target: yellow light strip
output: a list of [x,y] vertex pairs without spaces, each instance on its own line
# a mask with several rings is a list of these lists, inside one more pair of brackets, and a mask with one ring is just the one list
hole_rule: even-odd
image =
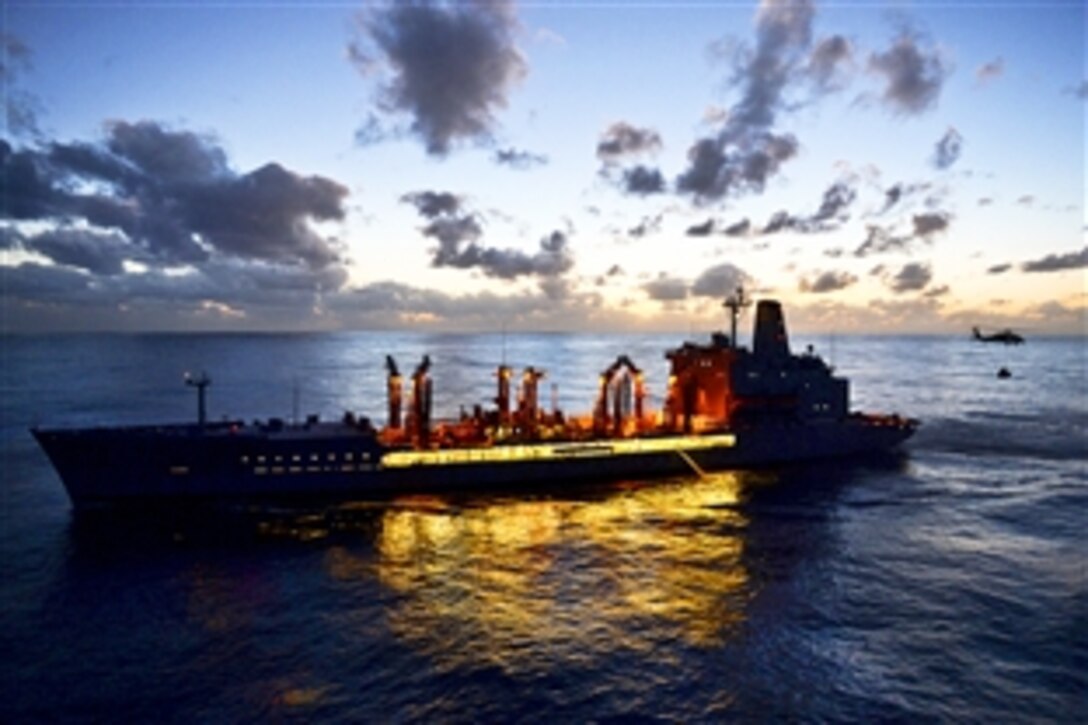
[[491,447],[413,451],[394,451],[383,454],[380,465],[384,468],[398,468],[425,465],[449,465],[483,463],[503,463],[542,460],[558,460],[578,458],[604,458],[620,455],[632,455],[676,451],[688,451],[721,447],[726,448],[735,446],[736,438],[733,434],[606,440],[601,441],[516,445],[500,445]]

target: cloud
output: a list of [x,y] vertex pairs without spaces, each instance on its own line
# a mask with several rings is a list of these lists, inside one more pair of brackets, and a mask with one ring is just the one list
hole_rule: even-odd
[[932,186],[928,183],[922,183],[906,184],[901,182],[893,185],[885,190],[885,204],[878,214],[885,214],[899,203],[909,197],[919,192],[928,190]]
[[773,131],[777,113],[785,104],[784,95],[788,85],[806,58],[806,52],[811,40],[811,26],[814,10],[811,1],[787,2],[783,0],[768,0],[761,4],[756,16],[756,42],[753,50],[738,54],[734,67],[734,82],[741,87],[741,97],[730,109],[722,129],[715,136],[698,140],[688,151],[688,169],[677,178],[677,187],[682,193],[691,193],[698,202],[712,201],[743,192],[762,192],[768,180],[778,172],[782,164],[797,155],[799,144],[794,136]]
[[652,300],[664,302],[678,301],[688,298],[689,284],[685,279],[668,276],[661,272],[658,277],[643,284],[642,288]]
[[989,83],[991,81],[1003,76],[1005,68],[1003,57],[998,57],[979,66],[975,73],[976,81],[981,85]]
[[821,294],[841,290],[852,285],[858,281],[856,276],[848,272],[825,271],[814,276],[800,278],[799,291],[815,294]]
[[449,216],[456,215],[461,208],[462,198],[449,192],[420,191],[406,194],[401,197],[401,201],[412,204],[423,217],[433,219],[440,216]]
[[56,264],[82,270],[93,275],[112,276],[124,273],[124,260],[138,261],[141,257],[139,250],[133,248],[124,236],[116,232],[100,232],[87,229],[59,227],[26,237],[19,235],[19,246],[26,250],[40,254]]
[[823,194],[819,208],[810,216],[798,216],[783,210],[774,213],[758,234],[769,235],[788,230],[809,234],[828,231],[837,227],[838,223],[848,218],[846,211],[856,198],[856,190],[847,181],[838,181],[829,186]]
[[527,63],[513,40],[519,28],[512,3],[498,0],[494,2],[460,3],[421,2],[380,5],[359,16],[359,35],[349,46],[349,57],[364,75],[380,74],[384,78],[377,91],[381,110],[388,114],[406,114],[411,118],[410,130],[423,141],[428,154],[439,157],[445,156],[460,141],[490,142],[496,122],[496,113],[506,107],[509,94],[527,73]]
[[1035,201],[1035,197],[1030,194],[1026,194],[1019,197],[1016,201],[1017,204],[1024,206],[1032,206]]
[[841,85],[842,68],[850,63],[853,51],[850,42],[841,35],[835,35],[823,39],[814,47],[810,55],[806,70],[818,88],[825,92],[838,89]]
[[[41,222],[53,230],[52,236],[34,238],[39,250],[59,263],[97,264],[86,256],[89,240],[107,241],[112,254],[158,266],[216,263],[226,258],[304,268],[316,273],[342,264],[337,240],[320,235],[314,224],[342,221],[348,189],[335,181],[321,176],[301,176],[273,162],[245,174],[231,169],[225,153],[211,137],[171,129],[151,121],[132,123],[111,122],[102,142],[51,143],[39,148],[16,149],[0,140],[0,171],[10,184],[3,216],[18,222]],[[98,272],[117,269],[112,262],[95,268]],[[86,229],[82,236],[71,230]]]
[[43,107],[37,96],[20,89],[21,76],[33,68],[32,51],[20,38],[7,33],[0,33],[0,82],[4,89],[3,93],[5,120],[5,134],[15,138],[36,138],[41,136],[39,119]]
[[922,290],[928,285],[932,278],[932,272],[929,264],[917,263],[908,263],[887,280],[890,288],[897,293]]
[[[540,240],[537,251],[531,254],[520,250],[482,246],[476,243],[483,236],[482,217],[466,209],[461,197],[448,192],[421,191],[404,194],[400,201],[414,205],[420,215],[430,222],[420,230],[423,235],[438,240],[438,246],[432,253],[432,266],[465,269],[480,269],[486,276],[509,280],[524,276],[537,276],[542,278],[559,277],[571,269],[573,262],[566,233],[557,230]],[[553,293],[557,288],[553,286],[550,289]]]
[[[721,137],[717,139],[701,139],[688,152],[689,168],[677,179],[677,189],[693,194],[697,200],[711,201],[742,192],[762,192],[768,179],[776,174],[783,163],[796,155],[799,144],[791,134],[776,135],[771,133],[753,134],[741,143],[734,144]],[[733,150],[727,151],[732,146]]]
[[934,235],[948,230],[951,222],[951,216],[943,212],[928,212],[911,216],[911,234],[894,234],[891,228],[877,225],[867,225],[867,236],[863,243],[856,248],[852,255],[860,258],[875,254],[909,251],[916,241],[931,242]]
[[1026,272],[1054,272],[1088,267],[1088,246],[1078,251],[1061,254],[1050,254],[1042,258],[1021,263],[1021,269]]
[[889,229],[876,225],[867,225],[867,235],[865,241],[852,253],[856,257],[862,258],[874,254],[881,254],[891,252],[904,251],[908,249],[912,241],[912,237],[893,235]]
[[990,267],[986,270],[987,274],[1002,274],[1008,271],[1012,268],[1012,265],[1008,263],[1000,263],[1002,264],[997,264]]
[[657,151],[662,148],[662,142],[659,134],[652,129],[636,127],[625,122],[618,122],[611,125],[601,136],[596,149],[596,155],[604,164],[613,164],[630,157]]
[[932,160],[933,164],[937,169],[942,170],[950,168],[958,159],[962,151],[963,141],[962,135],[954,128],[950,127],[943,137],[936,144]]
[[494,162],[501,165],[505,165],[518,170],[525,170],[548,163],[548,156],[529,152],[512,148],[496,150],[492,157]]
[[713,233],[715,225],[715,222],[713,218],[708,218],[705,222],[688,227],[685,233],[687,236],[700,237],[706,237]]
[[766,224],[760,231],[760,235],[769,235],[777,233],[784,230],[792,229],[801,227],[801,220],[793,216],[784,210],[780,210],[772,215]]
[[912,216],[913,233],[915,237],[922,238],[927,238],[939,232],[946,231],[950,223],[950,216],[945,213],[938,212],[936,213],[925,213]]
[[658,169],[653,169],[640,165],[623,171],[621,186],[626,193],[644,196],[664,192],[666,183],[664,177]]
[[652,300],[663,302],[675,302],[686,299],[690,296],[707,298],[720,299],[729,295],[738,287],[750,284],[752,280],[750,276],[731,263],[720,263],[705,270],[693,281],[661,273],[655,278],[643,284],[642,288]]
[[840,181],[831,185],[824,193],[819,209],[809,220],[810,225],[830,221],[839,217],[856,199],[856,192],[854,188],[844,181]]
[[659,231],[663,220],[663,214],[643,217],[639,224],[627,231],[628,235],[634,238],[640,238]]
[[897,113],[905,115],[921,114],[937,104],[944,81],[948,74],[943,62],[936,50],[925,48],[920,45],[921,37],[909,29],[904,29],[886,52],[870,54],[869,63],[870,70],[883,78],[885,85],[881,99],[886,106]]
[[721,263],[707,269],[697,277],[692,286],[692,295],[699,297],[724,298],[730,294],[739,287],[751,284],[752,278],[741,269],[730,263]]
[[745,236],[750,232],[751,226],[750,220],[748,218],[744,218],[728,226],[723,229],[723,235],[736,237]]

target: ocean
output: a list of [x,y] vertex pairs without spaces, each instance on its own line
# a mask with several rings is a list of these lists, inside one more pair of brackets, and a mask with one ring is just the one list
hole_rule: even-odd
[[209,417],[338,416],[348,409],[382,420],[386,353],[409,372],[426,352],[432,359],[437,414],[491,399],[495,364],[544,367],[541,400],[572,412],[590,409],[598,373],[624,352],[644,369],[657,406],[667,373],[662,351],[679,341],[672,336],[359,333],[300,335],[96,335],[10,336],[3,340],[0,562],[0,721],[236,722],[241,721],[405,722],[616,721],[1085,722],[1088,718],[1088,367],[1083,339],[1032,339],[1018,348],[947,337],[795,337],[795,350],[812,343],[851,383],[856,409],[905,414],[924,422],[900,458],[877,462],[826,464],[517,492],[414,496],[309,509],[248,509],[181,514],[75,516],[52,469],[27,428],[195,419],[195,394],[181,383],[184,371],[209,373]]

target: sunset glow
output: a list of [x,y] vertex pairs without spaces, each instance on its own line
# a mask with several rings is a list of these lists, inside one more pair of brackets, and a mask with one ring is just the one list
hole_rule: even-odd
[[377,3],[300,5],[15,2],[6,4],[3,41],[6,110],[0,302],[6,331],[97,330],[319,330],[338,329],[658,331],[722,326],[721,300],[738,285],[782,300],[797,332],[967,333],[972,325],[1024,328],[1035,334],[1085,334],[1087,248],[1085,244],[1085,11],[1082,2],[899,5],[768,0],[759,3]]

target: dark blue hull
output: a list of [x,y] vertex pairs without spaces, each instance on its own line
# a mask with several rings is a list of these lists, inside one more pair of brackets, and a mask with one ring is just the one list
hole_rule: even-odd
[[255,432],[229,423],[203,428],[183,425],[154,427],[32,431],[59,474],[74,505],[153,503],[157,501],[220,499],[247,501],[298,498],[366,498],[408,493],[525,486],[559,488],[573,481],[637,479],[861,455],[893,449],[915,431],[914,421],[876,422],[855,416],[844,420],[802,424],[767,424],[701,436],[658,437],[623,441],[609,440],[523,444],[468,451],[397,451],[384,448],[372,433],[336,423],[276,432]]

